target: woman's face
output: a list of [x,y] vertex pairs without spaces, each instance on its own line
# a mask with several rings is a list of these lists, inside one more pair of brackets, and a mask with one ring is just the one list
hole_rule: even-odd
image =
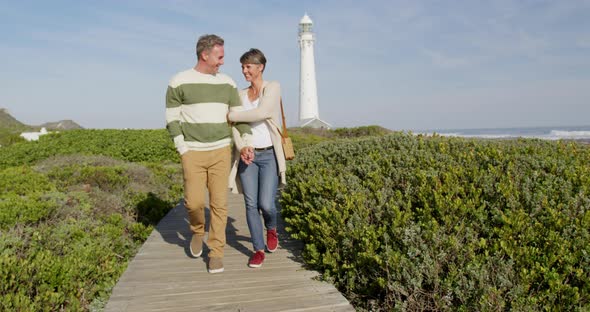
[[265,65],[259,64],[242,64],[242,72],[246,81],[250,82],[257,79],[258,78],[262,75],[262,70],[264,66]]

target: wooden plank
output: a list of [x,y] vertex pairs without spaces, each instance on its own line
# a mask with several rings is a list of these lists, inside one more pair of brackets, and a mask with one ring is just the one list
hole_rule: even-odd
[[198,299],[187,297],[180,298],[166,297],[159,301],[154,300],[139,302],[132,302],[126,307],[128,310],[141,311],[248,311],[280,311],[312,309],[319,307],[325,308],[322,311],[329,311],[333,308],[349,305],[350,309],[343,311],[355,311],[346,301],[335,302],[342,296],[334,290],[332,293],[316,295],[298,295],[294,296],[289,294],[283,295],[260,296],[254,297],[236,296],[234,301],[223,298],[202,298]]
[[191,237],[188,225],[186,210],[180,205],[171,210],[160,222],[133,259],[113,290],[105,311],[291,311],[355,311],[348,301],[330,284],[316,280],[317,272],[306,270],[301,258],[301,243],[288,237],[281,221],[278,225],[280,247],[274,254],[267,253],[262,268],[254,269],[247,267],[247,262],[252,253],[249,231],[245,219],[245,214],[242,196],[230,194],[229,200],[227,241],[224,258],[224,272],[219,274],[209,274],[206,269],[207,249],[204,250],[204,258],[193,258],[189,255],[188,246]]

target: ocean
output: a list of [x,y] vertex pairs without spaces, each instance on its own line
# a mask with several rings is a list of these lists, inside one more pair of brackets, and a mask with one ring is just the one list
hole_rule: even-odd
[[590,126],[565,126],[563,127],[541,127],[519,128],[500,128],[478,129],[437,129],[415,132],[427,135],[431,135],[435,133],[442,136],[462,137],[473,138],[500,139],[515,138],[534,138],[550,140],[568,139],[569,140],[581,140],[586,141],[590,140]]

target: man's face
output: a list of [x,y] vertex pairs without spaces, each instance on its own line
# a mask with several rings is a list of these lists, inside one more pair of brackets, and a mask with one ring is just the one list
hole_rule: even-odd
[[216,74],[219,70],[220,66],[224,64],[224,46],[220,45],[216,45],[207,53],[206,51],[204,54],[204,60],[209,74]]

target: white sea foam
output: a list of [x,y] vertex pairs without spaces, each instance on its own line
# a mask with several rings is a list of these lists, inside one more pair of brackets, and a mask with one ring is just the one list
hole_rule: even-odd
[[549,137],[559,139],[563,138],[566,139],[590,139],[590,131],[571,131],[555,130],[551,130]]
[[[436,132],[436,135],[447,137],[452,137],[473,138],[483,138],[487,139],[506,138],[512,138],[519,137],[514,135],[508,134],[468,134],[457,132],[444,132],[440,133]],[[422,135],[431,136],[435,134],[434,132],[426,133],[428,132],[425,132],[421,133],[417,133]]]
[[454,130],[447,132],[442,131],[440,132],[423,132],[419,134],[430,136],[435,133],[440,136],[451,137],[476,138],[489,139],[529,138],[533,138],[550,140],[569,139],[590,139],[590,131],[580,130],[572,130],[544,129],[544,131],[536,131],[522,128],[524,129],[486,129],[478,130],[474,129],[466,130]]
[[445,136],[459,137],[470,138],[478,138],[491,139],[508,138],[512,138],[517,137],[517,136],[509,134],[472,134],[452,133],[441,133],[438,135]]

